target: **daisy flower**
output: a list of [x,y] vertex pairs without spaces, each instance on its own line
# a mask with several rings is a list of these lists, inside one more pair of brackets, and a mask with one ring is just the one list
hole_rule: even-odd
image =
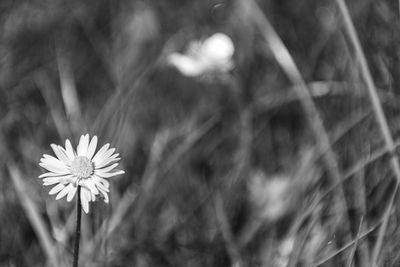
[[40,161],[39,165],[49,171],[39,176],[42,180],[44,186],[55,185],[49,192],[50,195],[56,194],[56,200],[60,199],[66,196],[68,202],[72,200],[77,191],[77,187],[81,186],[80,196],[81,200],[81,205],[86,214],[89,212],[89,202],[96,200],[96,196],[101,195],[104,199],[105,204],[109,202],[108,194],[109,190],[109,185],[108,178],[125,173],[122,170],[111,172],[117,166],[120,159],[118,153],[114,154],[116,148],[110,148],[109,144],[104,145],[96,154],[97,140],[97,136],[94,136],[90,141],[89,134],[81,135],[76,151],[72,147],[71,142],[67,139],[65,143],[65,148],[51,143],[51,147],[57,157],[44,154]]

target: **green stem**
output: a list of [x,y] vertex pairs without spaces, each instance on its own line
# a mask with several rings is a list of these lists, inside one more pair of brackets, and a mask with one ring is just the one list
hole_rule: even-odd
[[76,228],[75,235],[74,252],[73,267],[78,267],[79,253],[79,248],[81,229],[81,200],[80,196],[81,190],[81,186],[78,186],[77,191],[77,215]]

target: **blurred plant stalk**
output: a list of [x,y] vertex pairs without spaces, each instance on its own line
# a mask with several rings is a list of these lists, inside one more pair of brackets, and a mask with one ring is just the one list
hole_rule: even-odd
[[12,181],[18,197],[27,217],[31,224],[38,238],[44,253],[45,253],[50,266],[59,266],[58,256],[55,241],[54,243],[52,239],[47,227],[36,206],[30,197],[21,173],[19,169],[14,164],[10,163],[7,166]]
[[58,47],[57,52],[57,60],[59,75],[60,85],[62,98],[64,105],[66,114],[70,125],[74,134],[77,135],[81,132],[87,129],[82,129],[84,124],[82,120],[82,115],[79,101],[77,91],[75,84],[74,77],[70,64],[67,58],[62,53]]

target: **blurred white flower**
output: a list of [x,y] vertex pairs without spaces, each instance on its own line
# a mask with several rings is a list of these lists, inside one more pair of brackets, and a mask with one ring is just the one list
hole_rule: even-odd
[[189,48],[186,54],[172,53],[168,58],[168,63],[177,68],[183,75],[191,77],[199,76],[208,72],[229,72],[234,66],[232,59],[234,52],[234,46],[230,37],[222,33],[216,33],[202,42],[197,41],[193,41],[189,44]]
[[275,264],[272,266],[281,267],[285,267],[289,265],[290,260],[290,256],[292,252],[294,247],[295,241],[294,237],[288,237],[281,241],[281,242],[278,247],[277,254],[275,257],[274,262]]
[[109,148],[109,144],[104,145],[95,155],[97,144],[97,136],[94,136],[90,141],[89,134],[81,135],[76,151],[72,147],[71,142],[67,139],[65,143],[65,148],[51,143],[51,147],[55,153],[56,157],[44,154],[40,161],[39,165],[49,171],[39,176],[43,181],[43,186],[55,185],[48,194],[52,195],[57,193],[56,200],[60,199],[67,196],[67,201],[71,201],[76,193],[78,185],[82,187],[80,195],[82,208],[87,214],[89,211],[89,201],[96,201],[96,196],[100,194],[104,198],[104,202],[108,203],[109,182],[105,179],[125,173],[122,170],[111,172],[119,163],[115,163],[120,160],[118,153],[114,154],[115,148]]
[[259,171],[252,175],[249,185],[250,196],[257,209],[259,216],[270,221],[275,221],[279,219],[289,212],[291,202],[292,194],[291,190],[292,186],[292,182],[289,177],[282,175],[278,175],[274,177],[270,178],[266,178],[263,172]]

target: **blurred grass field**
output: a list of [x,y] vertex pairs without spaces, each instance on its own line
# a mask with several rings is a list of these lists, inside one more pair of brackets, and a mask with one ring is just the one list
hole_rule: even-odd
[[[229,267],[400,266],[400,214],[397,194],[400,178],[397,147],[400,143],[400,101],[398,89],[400,84],[399,5],[398,1],[345,1],[233,0],[182,1],[31,0],[1,0],[0,8],[0,266],[71,266],[76,204],[55,200],[37,177],[43,172],[38,163],[43,153],[51,154],[50,143],[62,145],[68,137],[76,147],[80,135],[87,133],[99,136],[99,144],[110,143],[121,155],[121,168],[127,173],[111,180],[110,205],[95,201],[89,214],[83,216],[80,266],[195,267]],[[233,69],[227,73],[214,70],[196,77],[186,77],[168,62],[168,56],[174,53],[185,53],[193,40],[205,40],[217,32],[228,34],[234,43]]]

